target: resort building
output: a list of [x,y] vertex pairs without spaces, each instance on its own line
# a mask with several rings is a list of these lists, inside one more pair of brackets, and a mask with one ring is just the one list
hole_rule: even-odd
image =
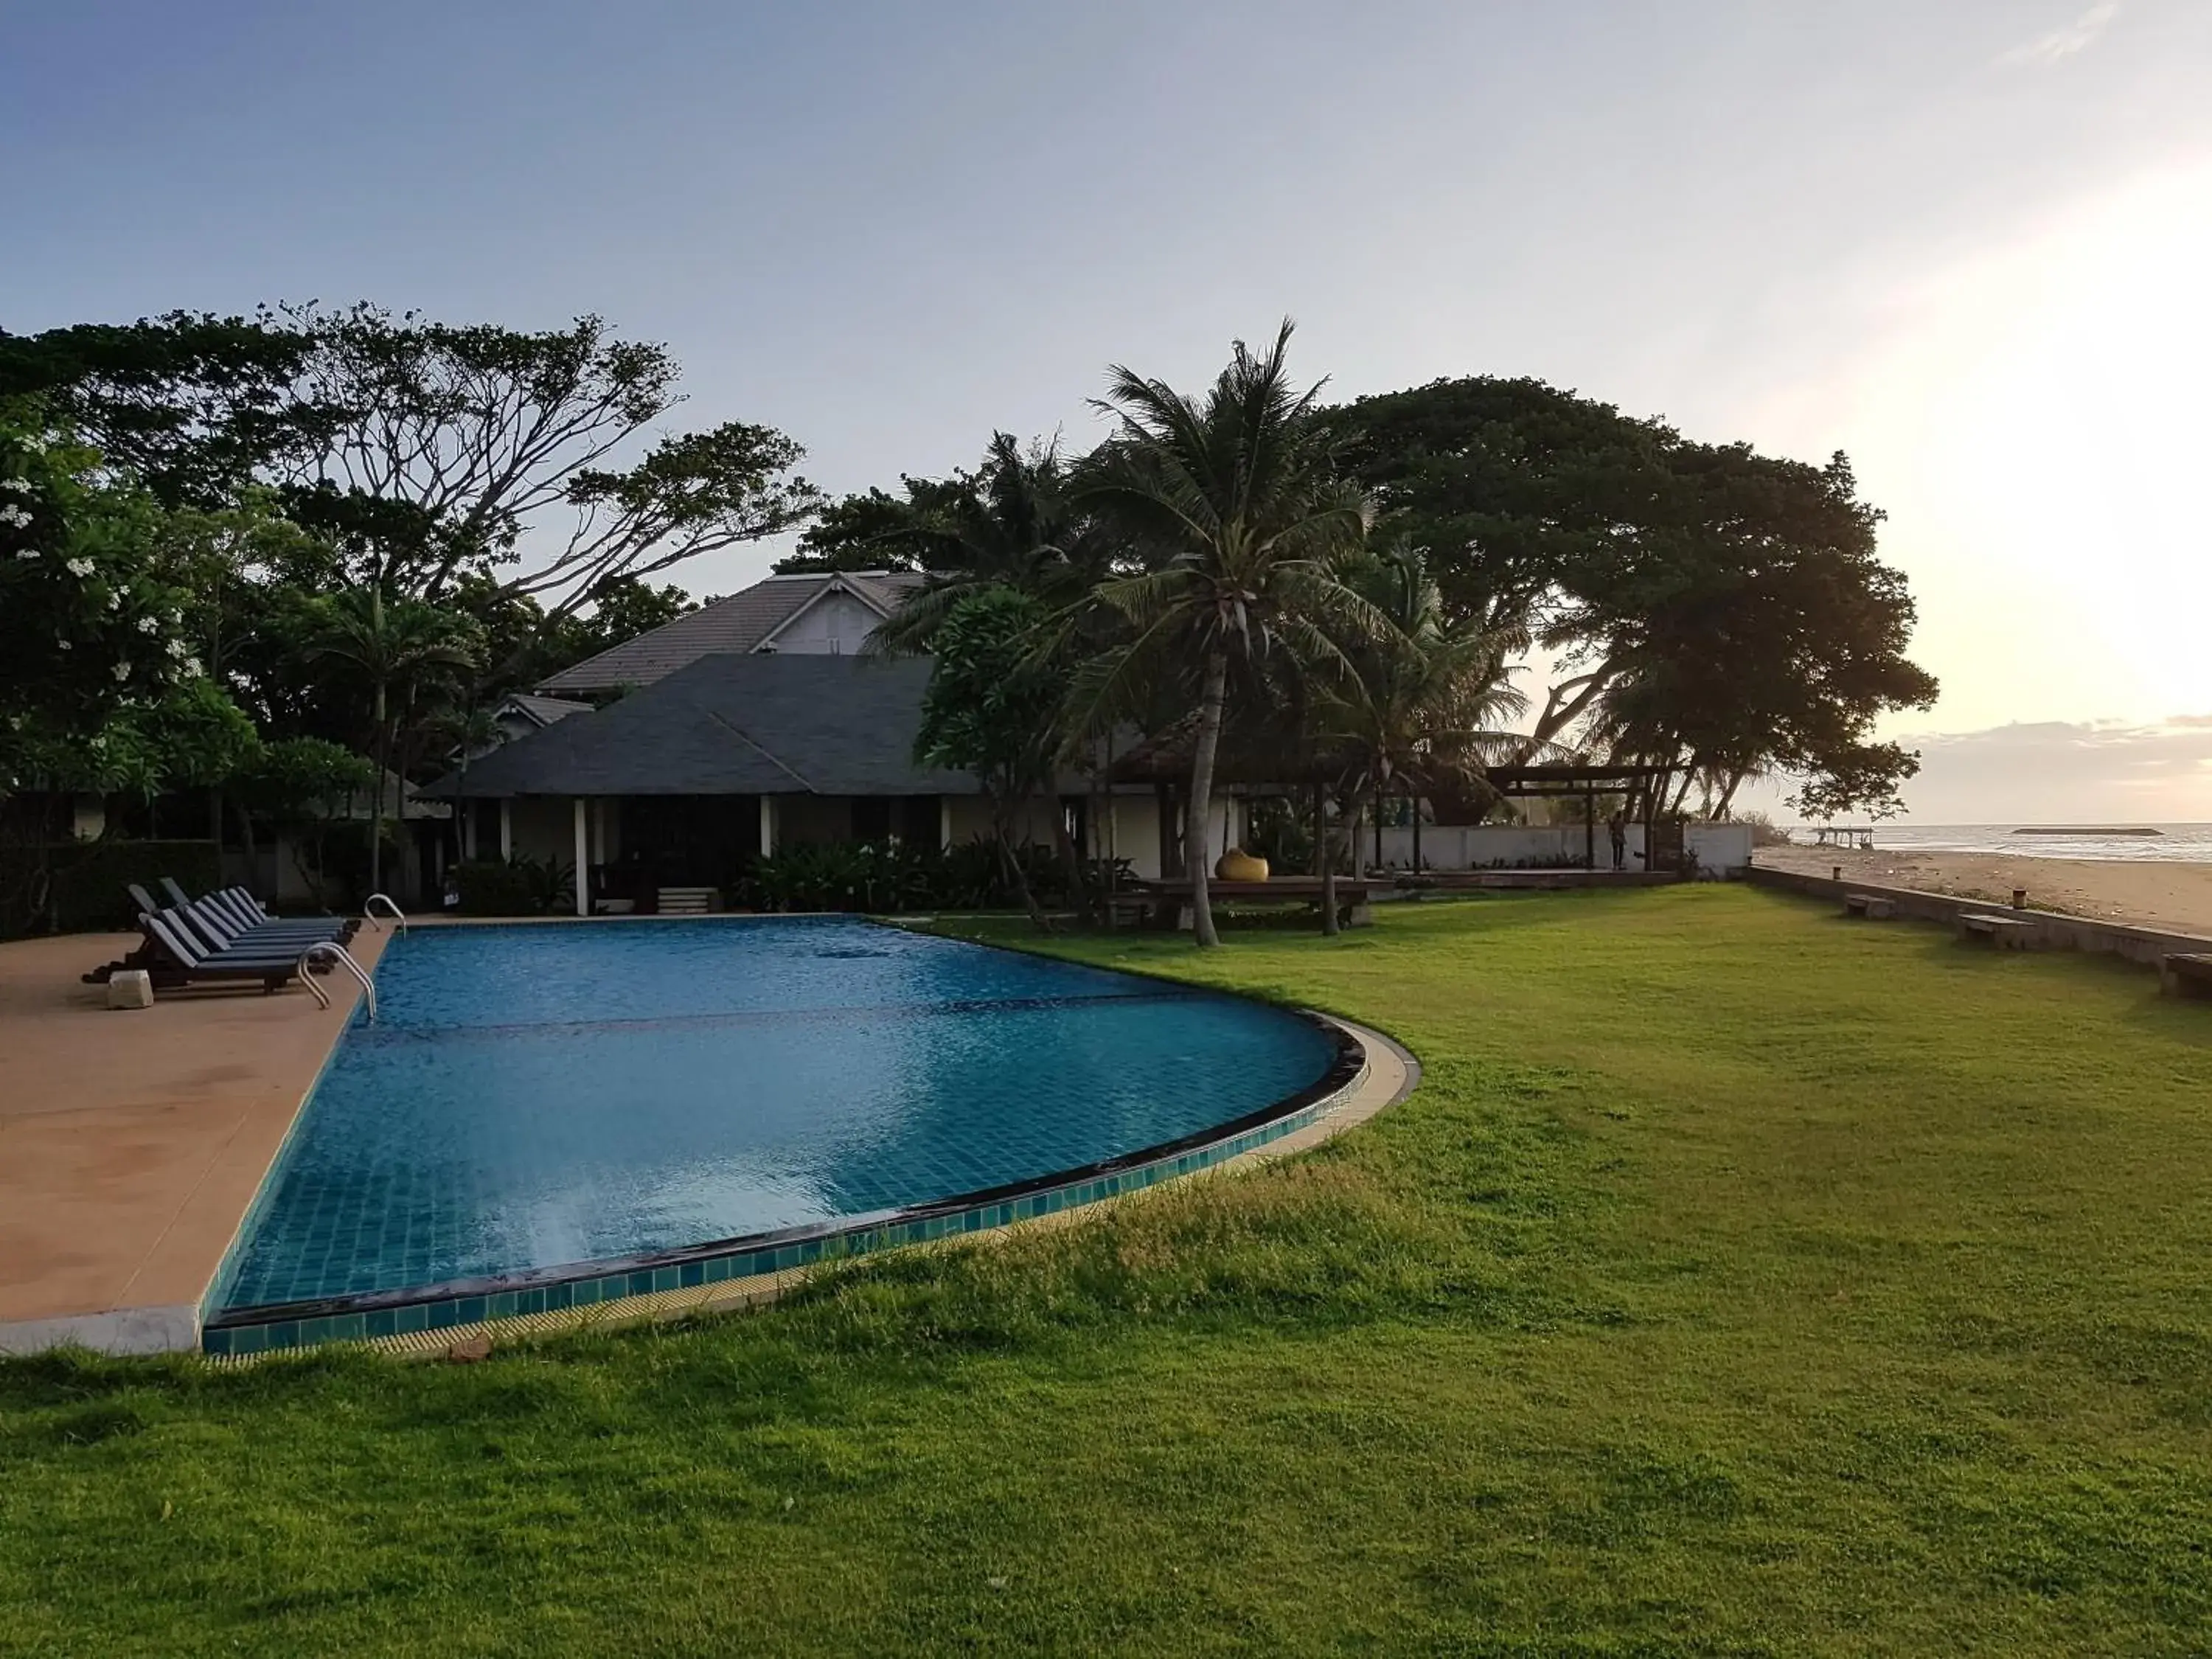
[[[753,859],[793,845],[896,839],[946,846],[989,835],[989,808],[973,775],[921,766],[913,757],[931,665],[924,659],[805,653],[786,655],[753,651],[704,653],[600,709],[562,718],[483,756],[426,791],[459,805],[463,856],[550,859],[580,871],[579,905],[627,907],[661,887],[724,886]],[[1084,779],[1069,777],[1053,798],[1033,803],[1018,828],[1024,840],[1054,842],[1053,813],[1088,855],[1125,858],[1140,876],[1158,872],[1158,810],[1150,787],[1121,784],[1102,815]],[[1242,833],[1241,808],[1224,799],[1213,837],[1218,847]]]
[[878,571],[775,575],[550,676],[538,690],[557,698],[602,696],[650,684],[705,656],[743,653],[848,656],[860,652],[871,635],[923,580],[913,573]]

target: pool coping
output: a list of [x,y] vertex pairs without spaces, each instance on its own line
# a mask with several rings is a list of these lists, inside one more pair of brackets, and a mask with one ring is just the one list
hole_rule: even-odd
[[[1007,1224],[1107,1198],[1203,1168],[1296,1130],[1358,1081],[1367,1066],[1363,1046],[1344,1029],[1318,1015],[1260,1002],[1319,1029],[1335,1051],[1319,1079],[1297,1091],[1234,1118],[1114,1157],[1011,1182],[906,1206],[678,1247],[394,1289],[222,1310],[210,1308],[273,1185],[283,1158],[275,1158],[202,1304],[198,1344],[204,1352],[223,1355],[407,1335],[746,1279]],[[1162,981],[1184,994],[1251,1001],[1217,989]]]
[[[204,1347],[210,1364],[250,1365],[334,1342],[410,1359],[478,1357],[499,1344],[762,1307],[806,1283],[822,1269],[880,1251],[963,1243],[999,1243],[1023,1232],[1081,1221],[1118,1199],[1184,1180],[1235,1173],[1310,1149],[1365,1121],[1409,1096],[1421,1080],[1422,1065],[1412,1053],[1384,1033],[1319,1010],[1286,1010],[1318,1024],[1339,1041],[1339,1059],[1322,1082],[1260,1114],[1269,1121],[1223,1137],[1218,1126],[1200,1136],[1221,1136],[1203,1146],[1121,1170],[1116,1175],[1065,1183],[1031,1194],[1028,1214],[1000,1214],[1024,1200],[982,1205],[932,1218],[921,1237],[890,1238],[880,1223],[860,1221],[818,1243],[852,1245],[854,1232],[868,1235],[856,1248],[818,1249],[810,1259],[781,1261],[746,1273],[629,1288],[565,1307],[495,1309],[489,1297],[477,1317],[379,1333],[299,1332],[285,1345]],[[950,1200],[924,1207],[933,1211],[962,1200]],[[1089,1189],[1126,1180],[1112,1190]],[[1349,1076],[1336,1075],[1349,1057]],[[1116,1164],[1145,1158],[1134,1152]]]

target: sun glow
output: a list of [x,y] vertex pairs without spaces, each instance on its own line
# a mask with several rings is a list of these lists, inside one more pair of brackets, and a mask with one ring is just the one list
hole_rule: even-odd
[[1947,682],[1937,720],[1949,729],[2018,720],[2115,716],[2142,721],[2212,712],[2212,538],[2203,495],[2212,463],[2212,162],[2152,176],[2052,220],[2023,240],[1892,295],[1887,343],[1850,382],[1844,428],[1870,497],[1892,511],[1885,550],[1911,574],[1923,617],[1916,653]]

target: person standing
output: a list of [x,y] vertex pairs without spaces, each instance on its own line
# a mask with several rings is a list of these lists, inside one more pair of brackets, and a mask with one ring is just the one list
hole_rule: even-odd
[[1626,829],[1624,815],[1621,811],[1616,809],[1608,819],[1608,830],[1613,870],[1617,872],[1624,869],[1626,861]]

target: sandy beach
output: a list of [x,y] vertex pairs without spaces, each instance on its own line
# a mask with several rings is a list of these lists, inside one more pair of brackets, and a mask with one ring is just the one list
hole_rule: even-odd
[[2014,888],[2026,888],[2030,906],[2106,920],[2212,935],[2212,863],[2094,861],[2011,855],[1893,849],[1863,852],[1798,847],[1771,847],[1757,849],[1755,864],[1826,876],[1840,864],[1847,878],[2008,903]]

